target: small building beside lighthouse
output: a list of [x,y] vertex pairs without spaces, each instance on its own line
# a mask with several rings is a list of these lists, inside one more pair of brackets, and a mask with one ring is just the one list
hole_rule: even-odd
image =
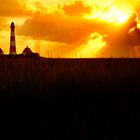
[[22,54],[25,55],[29,55],[33,54],[33,53],[29,47],[28,46],[23,50]]
[[3,55],[4,54],[2,49],[0,47],[0,55]]
[[15,26],[14,22],[12,22],[10,27],[11,29],[10,42],[10,47],[9,54],[12,55],[16,55],[17,54],[16,49],[16,44],[15,31]]

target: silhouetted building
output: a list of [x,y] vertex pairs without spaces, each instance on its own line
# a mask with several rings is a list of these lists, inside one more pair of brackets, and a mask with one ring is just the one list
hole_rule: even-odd
[[15,27],[14,22],[12,22],[10,27],[11,29],[10,43],[10,50],[9,54],[14,55],[18,54],[16,52],[16,45],[15,32]]
[[0,47],[0,55],[3,55],[4,54],[2,49]]
[[33,54],[33,53],[29,47],[28,46],[23,50],[22,54],[25,55],[29,55]]

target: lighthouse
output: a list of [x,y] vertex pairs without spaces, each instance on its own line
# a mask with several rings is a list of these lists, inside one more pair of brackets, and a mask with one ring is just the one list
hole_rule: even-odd
[[16,52],[16,45],[15,32],[15,26],[14,22],[12,22],[10,27],[11,29],[10,42],[10,50],[9,54],[14,55],[18,54]]

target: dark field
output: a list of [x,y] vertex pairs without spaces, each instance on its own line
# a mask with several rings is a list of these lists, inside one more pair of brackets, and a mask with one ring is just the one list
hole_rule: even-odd
[[63,139],[68,140],[85,140],[89,139],[96,140],[112,140],[135,139],[135,137],[140,136],[140,59],[112,59],[114,58],[106,59],[51,59],[22,57],[16,58],[1,57],[0,60],[0,129],[1,127],[0,136],[3,136],[18,139],[59,140]]

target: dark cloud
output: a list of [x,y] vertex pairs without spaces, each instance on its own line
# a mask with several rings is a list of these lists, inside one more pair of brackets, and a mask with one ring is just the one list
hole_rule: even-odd
[[134,29],[130,32],[131,40],[132,41],[134,45],[132,46],[140,46],[140,29],[135,27],[136,28],[132,28]]

